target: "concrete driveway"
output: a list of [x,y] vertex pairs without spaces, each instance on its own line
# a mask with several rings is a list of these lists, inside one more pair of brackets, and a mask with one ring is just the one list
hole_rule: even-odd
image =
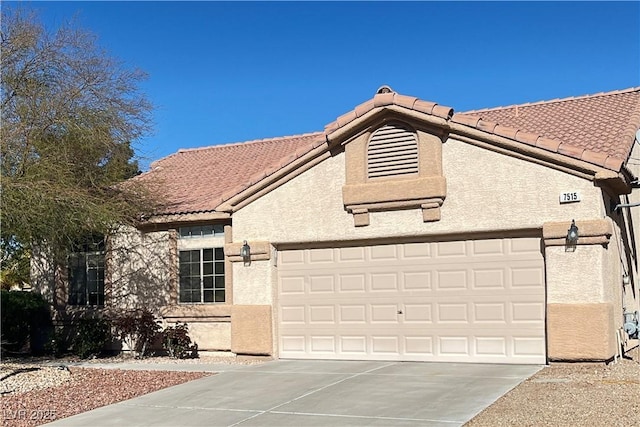
[[219,374],[176,386],[54,422],[53,426],[320,426],[460,426],[521,382],[539,370],[542,366],[437,363],[298,360],[279,360],[254,366],[217,365]]

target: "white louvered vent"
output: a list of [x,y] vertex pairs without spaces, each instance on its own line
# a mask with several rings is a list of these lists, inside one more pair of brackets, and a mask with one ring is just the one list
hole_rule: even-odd
[[418,147],[416,134],[398,125],[385,125],[374,132],[369,142],[367,153],[367,166],[369,178],[377,178],[418,173]]

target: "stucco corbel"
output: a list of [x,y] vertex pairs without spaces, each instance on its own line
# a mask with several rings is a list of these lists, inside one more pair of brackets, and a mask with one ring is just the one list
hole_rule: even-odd
[[[598,244],[607,246],[613,233],[613,228],[610,221],[606,219],[598,219],[596,220],[583,220],[575,221],[579,231],[579,236],[577,245],[591,245]],[[546,246],[563,246],[567,244],[566,239],[568,230],[571,225],[570,221],[562,222],[548,222],[543,224],[543,239]]]
[[[264,241],[249,241],[247,242],[250,247],[250,257],[251,261],[269,260],[271,256],[271,246],[270,242]],[[238,262],[245,261],[241,254],[241,249],[244,243],[245,242],[237,242],[235,243],[226,243],[224,247],[225,256],[232,262]]]

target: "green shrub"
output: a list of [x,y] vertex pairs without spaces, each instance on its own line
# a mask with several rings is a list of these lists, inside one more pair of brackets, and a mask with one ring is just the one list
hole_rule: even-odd
[[98,355],[102,352],[106,344],[112,339],[111,332],[111,327],[108,320],[101,318],[84,318],[78,320],[76,326],[76,332],[72,342],[72,349],[73,353],[82,358],[86,358],[91,356]]
[[161,328],[154,316],[152,312],[147,309],[142,309],[119,315],[112,320],[116,335],[119,339],[123,340],[130,350],[138,357],[144,357],[147,351],[157,336]]
[[1,333],[2,351],[14,353],[19,352],[29,352],[35,355],[42,354],[53,332],[53,325],[49,305],[45,299],[38,293],[33,292],[9,291],[2,290],[0,294],[1,302]]
[[187,323],[176,322],[175,327],[168,327],[162,332],[164,349],[169,353],[170,357],[183,359],[189,357],[194,358],[198,358],[198,348],[197,343],[192,343],[191,339],[188,334],[188,327]]

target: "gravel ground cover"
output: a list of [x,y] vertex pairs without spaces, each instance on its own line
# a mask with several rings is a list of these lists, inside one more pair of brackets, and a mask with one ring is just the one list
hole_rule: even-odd
[[[15,390],[2,396],[2,422],[4,426],[24,427],[41,425],[56,420],[145,394],[206,376],[211,374],[199,372],[137,371],[70,367],[68,371],[46,367],[36,371],[18,374],[4,380]],[[29,374],[30,378],[25,377]]]
[[465,425],[465,427],[538,426],[640,426],[640,362],[628,359],[624,359],[607,365],[600,363],[553,363],[505,395]]

